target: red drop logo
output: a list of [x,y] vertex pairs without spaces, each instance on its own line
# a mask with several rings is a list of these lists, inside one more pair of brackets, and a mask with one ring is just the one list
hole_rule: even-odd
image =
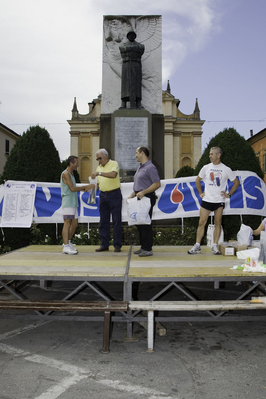
[[182,202],[184,198],[183,193],[178,190],[176,186],[172,192],[172,196],[171,196],[173,204],[174,203],[180,203]]

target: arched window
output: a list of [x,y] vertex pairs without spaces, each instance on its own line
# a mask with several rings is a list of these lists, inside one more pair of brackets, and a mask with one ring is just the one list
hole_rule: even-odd
[[182,158],[182,167],[185,166],[190,166],[191,168],[191,159],[189,157],[186,157]]

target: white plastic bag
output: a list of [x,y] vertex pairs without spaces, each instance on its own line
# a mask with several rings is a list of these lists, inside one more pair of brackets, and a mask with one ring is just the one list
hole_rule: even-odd
[[96,199],[97,183],[97,177],[94,179],[93,180],[91,176],[89,178],[90,184],[94,184],[96,186],[93,189],[89,190],[89,194],[90,194],[88,201],[88,204],[96,204]]
[[259,259],[264,265],[266,262],[266,231],[264,230],[265,231],[261,231],[260,236],[260,254]]
[[[207,234],[207,245],[208,247],[212,247],[213,245],[213,235],[215,227],[215,225],[214,224],[210,224],[208,225]],[[220,236],[218,242],[219,243],[224,242],[224,233],[222,225],[221,227],[221,231]]]
[[237,241],[240,243],[238,244],[250,246],[252,242],[253,238],[253,230],[248,226],[243,224],[242,223],[239,231],[237,234]]
[[247,250],[239,251],[237,253],[237,258],[240,259],[244,259],[244,264],[242,265],[243,269],[243,271],[248,272],[246,271],[257,272],[265,272],[266,270],[261,261],[258,260],[260,253],[260,249],[256,247],[257,248],[252,248]]
[[258,248],[252,248],[250,249],[239,251],[236,253],[238,259],[249,259],[247,258],[258,259],[259,257],[260,249]]
[[150,207],[151,207],[150,200],[149,198],[144,196],[141,200],[140,199],[139,201],[137,197],[131,198],[127,200],[128,205],[127,209],[128,219],[128,225],[130,225],[151,224],[151,220],[149,215]]

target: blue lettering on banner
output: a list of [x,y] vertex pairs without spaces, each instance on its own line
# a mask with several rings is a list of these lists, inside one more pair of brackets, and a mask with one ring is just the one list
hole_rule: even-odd
[[[38,217],[50,217],[60,208],[62,204],[61,191],[61,187],[49,187],[50,198],[48,201],[42,187],[37,187],[36,190],[35,203],[36,213]],[[81,211],[80,202],[82,201],[83,208],[83,212],[84,216],[90,216],[95,217],[99,216],[99,197],[96,197],[96,205],[88,205],[89,196],[90,196],[89,192],[77,192],[78,202],[78,216],[81,216]]]
[[43,191],[42,187],[37,187],[36,190],[35,202],[35,206],[38,218],[39,217],[51,217],[57,209],[58,210],[61,206],[61,188],[59,187],[49,187],[50,197],[51,198],[47,201],[45,193]]
[[[231,196],[229,201],[231,210],[232,209],[238,209],[244,208],[243,194],[241,185],[240,184],[233,196]],[[230,191],[234,184],[229,179],[228,182],[228,192]],[[237,175],[237,177],[240,182],[240,179]]]
[[[96,195],[95,200],[96,200],[96,204],[88,204],[88,201],[90,196],[89,192],[85,192],[81,195],[81,199],[84,204],[83,207],[83,215],[89,217],[96,217],[100,216],[99,211],[99,197],[100,196]],[[96,194],[100,193],[99,192],[98,190]]]
[[[199,209],[195,200],[192,195],[191,191],[187,184],[188,183],[186,183],[182,185],[187,188],[186,189],[184,193],[185,197],[185,201],[184,202],[183,207],[186,212],[191,211],[197,210]],[[199,202],[199,204],[201,204],[202,199],[199,194],[195,182],[190,182],[190,185],[193,189],[193,191],[197,198]],[[204,191],[205,184],[202,181],[201,183],[202,191]]]
[[247,195],[246,199],[247,207],[253,209],[262,209],[264,206],[264,196],[261,190],[261,181],[259,178],[252,176],[248,177],[244,180],[244,189],[247,194],[251,196],[255,197],[255,199],[249,198]]
[[80,217],[81,213],[80,212],[80,198],[81,192],[77,192],[78,204],[78,208],[77,209],[78,213],[78,217]]

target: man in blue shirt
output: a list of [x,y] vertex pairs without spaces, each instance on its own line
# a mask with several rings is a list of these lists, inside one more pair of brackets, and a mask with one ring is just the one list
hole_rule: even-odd
[[[129,198],[133,198],[136,196],[141,200],[145,196],[149,198],[151,203],[151,207],[149,213],[151,220],[153,207],[156,202],[156,198],[155,191],[161,186],[159,174],[157,169],[153,163],[149,159],[149,151],[145,146],[141,146],[137,148],[135,157],[140,164],[138,169],[135,174],[134,179],[133,191]],[[153,255],[152,248],[153,243],[152,224],[148,225],[137,225],[140,240],[141,248],[133,253],[142,257],[149,256]]]

